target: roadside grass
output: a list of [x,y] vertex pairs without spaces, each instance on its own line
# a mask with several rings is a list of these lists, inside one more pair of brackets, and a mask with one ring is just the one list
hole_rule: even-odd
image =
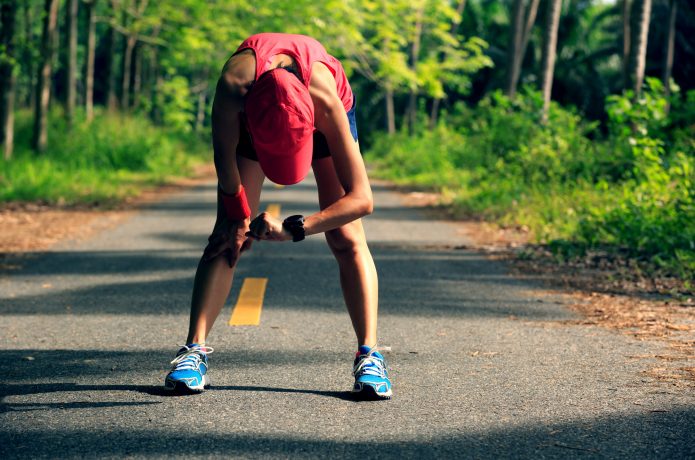
[[0,161],[0,203],[17,202],[39,202],[55,205],[68,205],[84,204],[109,206],[140,193],[144,188],[167,183],[173,179],[191,175],[196,165],[203,163],[208,152],[207,143],[192,133],[178,133],[155,126],[143,116],[100,113],[90,124],[78,116],[72,128],[68,128],[59,111],[50,113],[48,137],[49,147],[43,154],[36,154],[30,147],[33,120],[30,111],[19,111],[16,118],[16,144],[14,156],[8,161]]
[[499,93],[494,93],[474,108],[460,106],[431,130],[421,128],[413,134],[403,133],[379,136],[366,156],[376,176],[401,184],[438,191],[453,216],[487,220],[501,225],[528,229],[533,242],[551,249],[559,262],[584,257],[588,251],[600,250],[610,256],[637,260],[647,272],[681,278],[686,289],[691,289],[695,277],[695,125],[689,102],[695,102],[695,91],[684,101],[673,99],[671,117],[665,115],[666,102],[658,82],[651,81],[642,101],[634,102],[631,94],[610,97],[607,104],[610,119],[607,133],[599,132],[596,125],[587,123],[576,113],[553,104],[545,127],[539,121],[541,99],[538,93],[529,90],[512,101]]

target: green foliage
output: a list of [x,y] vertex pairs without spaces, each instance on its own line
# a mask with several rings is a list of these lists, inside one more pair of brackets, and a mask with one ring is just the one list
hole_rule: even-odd
[[[663,96],[663,89],[657,79],[648,79],[648,88],[639,100],[634,101],[634,95],[629,92],[622,96],[610,96],[608,109],[613,143],[617,151],[621,151],[626,170],[625,179],[619,184],[620,196],[615,203],[589,209],[579,228],[579,236],[590,244],[605,243],[621,245],[634,253],[652,257],[659,263],[676,258],[682,260],[695,249],[695,161],[692,140],[689,145],[676,136],[670,150],[666,151],[666,142],[663,138],[669,121],[666,112],[667,102]],[[690,269],[695,269],[694,258],[690,256]]]
[[66,127],[60,113],[52,113],[50,119],[50,145],[44,155],[36,156],[29,148],[29,140],[31,133],[31,114],[24,111],[18,114],[17,125],[17,149],[15,158],[10,161],[0,162],[0,202],[13,201],[42,201],[52,203],[110,202],[134,195],[145,185],[163,183],[172,177],[188,175],[193,165],[201,160],[202,142],[194,138],[183,136],[173,131],[166,131],[153,126],[146,118],[109,115],[98,116],[91,124],[82,122],[75,124],[70,132]]
[[176,76],[164,82],[161,87],[161,91],[157,95],[158,106],[162,109],[164,125],[173,130],[185,133],[191,132],[194,117],[193,112],[194,107],[190,92],[188,80],[184,77],[180,76]]
[[650,80],[642,98],[636,101],[631,93],[609,98],[610,134],[602,139],[594,124],[586,123],[573,111],[551,104],[548,125],[540,124],[541,97],[537,92],[526,91],[512,101],[498,92],[491,93],[474,110],[462,105],[441,120],[435,130],[421,129],[414,137],[403,133],[379,137],[367,156],[380,175],[400,182],[435,188],[448,194],[459,213],[495,219],[504,224],[528,226],[540,242],[567,241],[577,245],[611,247],[644,258],[686,277],[695,276],[695,144],[672,120],[684,120],[690,108],[675,105],[671,118],[664,112],[667,105],[658,81]]

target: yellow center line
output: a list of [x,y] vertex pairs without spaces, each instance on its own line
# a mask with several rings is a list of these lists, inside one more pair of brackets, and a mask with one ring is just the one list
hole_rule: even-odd
[[272,203],[274,204],[269,204],[266,209],[266,212],[276,219],[279,219],[281,210],[281,208],[280,204]]
[[279,184],[274,184],[274,188],[277,189],[282,189],[286,186]]
[[238,299],[228,323],[230,326],[257,325],[260,323],[260,318],[265,291],[268,279],[266,278],[246,278],[243,283]]

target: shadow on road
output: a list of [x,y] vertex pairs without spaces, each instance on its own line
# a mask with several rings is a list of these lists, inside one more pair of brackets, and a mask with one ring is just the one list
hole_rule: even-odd
[[[101,314],[187,314],[194,272],[200,256],[197,250],[161,250],[157,251],[122,251],[50,252],[33,255],[30,259],[17,259],[24,266],[7,277],[9,287],[20,286],[17,290],[3,293],[0,315],[27,314],[31,315],[52,314],[92,315]],[[472,317],[505,317],[512,315],[534,319],[551,319],[557,315],[557,307],[514,293],[528,286],[529,281],[520,282],[508,276],[502,264],[490,262],[481,254],[449,247],[428,247],[396,243],[372,244],[372,248],[380,279],[382,313],[393,315]],[[322,239],[311,239],[300,245],[256,244],[250,254],[240,262],[230,298],[235,299],[243,278],[249,276],[269,277],[265,309],[340,311],[344,310],[336,263]],[[55,277],[68,280],[65,285],[56,284],[44,289],[41,284]],[[285,270],[287,260],[303,266],[301,272]],[[73,279],[80,281],[76,287],[69,284]],[[172,239],[171,234],[165,233],[161,238]]]
[[[134,392],[152,396],[169,397],[185,396],[166,390],[163,385],[91,384],[65,383],[45,383],[43,384],[18,384],[0,385],[0,412],[51,409],[72,409],[110,407],[137,405],[160,404],[156,401],[145,401],[135,402],[131,401],[87,402],[62,402],[38,403],[27,402],[17,403],[7,402],[3,399],[10,396],[24,396],[54,393],[75,392],[105,393],[122,392]],[[299,394],[309,394],[336,398],[341,400],[358,402],[349,391],[327,391],[310,389],[257,386],[219,386],[213,385],[206,391],[230,391],[282,393]],[[186,398],[195,395],[185,395]]]
[[[9,416],[56,418],[72,417],[102,417],[103,421],[87,427],[37,424],[35,428],[14,429],[11,423],[0,427],[0,458],[55,457],[97,457],[104,453],[111,457],[169,456],[174,452],[179,456],[258,456],[285,457],[294,456],[330,458],[430,458],[434,457],[503,458],[694,458],[695,445],[692,441],[695,424],[695,409],[669,406],[654,410],[638,407],[631,411],[607,411],[607,415],[591,416],[577,420],[559,419],[550,411],[545,419],[530,421],[524,417],[486,425],[488,429],[480,430],[480,414],[464,412],[437,429],[437,433],[413,439],[411,431],[400,432],[397,424],[387,416],[389,407],[403,411],[398,401],[370,406],[368,402],[359,407],[384,415],[378,428],[391,431],[385,440],[377,442],[346,441],[338,434],[334,440],[326,433],[323,438],[301,434],[291,428],[250,432],[205,430],[204,436],[197,430],[172,432],[154,423],[136,428],[108,423],[109,418],[137,414],[156,408],[158,416],[165,417],[176,413],[178,403],[190,408],[191,398],[173,401],[160,385],[139,385],[132,378],[159,372],[168,352],[154,350],[9,350],[0,352],[0,375],[13,375],[14,384],[0,384],[0,413]],[[223,354],[215,361],[216,369],[339,362],[344,358],[342,353],[293,350],[252,351],[240,350],[232,354]],[[219,401],[218,392],[244,392],[253,401],[252,393],[297,395],[297,403],[302,405],[302,396],[317,395],[335,401],[352,401],[349,392],[259,385],[214,386],[204,395],[192,397],[196,408],[208,401]],[[77,375],[86,380],[117,378],[125,383],[25,383],[49,376],[65,380]],[[139,362],[138,374],[119,372],[134,362]],[[446,405],[428,408],[434,412]]]
[[192,456],[233,457],[372,458],[479,458],[484,459],[513,458],[693,458],[695,451],[691,431],[695,414],[694,410],[673,410],[665,413],[622,414],[586,420],[500,427],[487,431],[478,431],[472,423],[468,428],[441,432],[427,439],[410,440],[407,434],[392,433],[390,441],[344,441],[338,433],[335,439],[319,439],[298,435],[290,428],[261,433],[200,431],[195,429],[173,433],[155,428],[144,430],[105,425],[88,429],[33,429],[17,432],[6,426],[0,432],[0,454],[3,458],[50,457],[60,456],[77,457],[97,457],[106,453],[110,457]]

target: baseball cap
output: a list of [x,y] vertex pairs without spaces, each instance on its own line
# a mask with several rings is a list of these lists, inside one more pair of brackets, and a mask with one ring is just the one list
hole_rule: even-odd
[[276,184],[289,185],[296,184],[305,178],[311,165],[313,151],[314,107],[309,91],[297,77],[284,69],[277,68],[264,73],[255,83],[247,96],[245,107],[249,133],[261,167],[267,177]]

